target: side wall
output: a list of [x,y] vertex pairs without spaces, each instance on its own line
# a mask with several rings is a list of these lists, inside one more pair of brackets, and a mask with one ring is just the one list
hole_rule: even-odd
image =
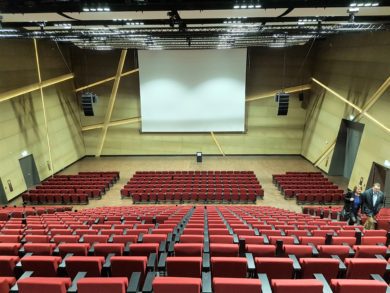
[[[291,96],[288,116],[282,117],[276,116],[277,106],[273,98],[264,99],[247,103],[246,134],[217,133],[216,136],[222,148],[226,154],[300,154],[306,110],[301,108],[301,103],[297,94]],[[109,127],[103,150],[102,155],[174,155],[193,154],[197,151],[201,151],[206,154],[220,154],[220,153],[210,134],[140,134],[140,123]],[[282,88],[284,52],[286,54],[286,68],[285,87],[294,86],[308,82],[311,71],[311,62],[310,58],[301,67],[309,46],[298,46],[293,48],[281,49],[253,48],[248,49],[247,79],[247,98],[255,97],[269,91]],[[115,75],[120,53],[119,51],[91,51],[74,48],[72,52],[72,62],[77,78],[75,82],[78,87]],[[122,78],[111,120],[117,120],[140,116],[139,80],[138,73]],[[95,117],[86,117],[82,115],[82,125],[85,126],[103,122],[113,82],[111,82],[89,89],[99,95],[99,100],[95,108]],[[83,131],[87,155],[95,155],[101,130]],[[136,51],[129,49],[124,72],[138,67]],[[302,74],[296,76],[300,69]]]
[[[314,62],[313,77],[340,94],[356,105],[362,108],[373,94],[385,81],[390,75],[390,32],[385,32],[346,35],[329,39],[325,41],[319,41],[315,49],[316,55]],[[304,138],[303,137],[302,155],[314,163],[336,138],[342,118],[348,119],[351,114],[356,116],[356,111],[345,103],[319,86],[313,83],[310,106],[307,113]],[[367,181],[372,162],[382,163],[390,158],[390,133],[381,128],[365,117],[359,121],[365,125],[365,127],[349,185],[350,188],[357,184],[362,176]],[[388,89],[368,112],[368,113],[390,128],[390,90]],[[328,172],[333,153],[331,153],[318,165],[323,171]]]
[[[23,151],[33,154],[41,180],[45,179],[51,175],[48,165],[49,157],[40,91],[38,90],[0,103],[0,160],[1,164],[0,177],[4,185],[8,201],[27,189],[19,164],[19,160]],[[85,155],[85,150],[81,130],[79,116],[79,107],[73,91],[73,81],[69,80],[43,89],[45,101],[54,172],[57,172]],[[8,40],[0,42],[0,89],[1,93],[38,82],[33,42],[32,40]],[[56,44],[40,41],[38,43],[42,80],[59,76],[70,72],[65,63]],[[8,181],[12,182],[13,190],[12,193],[8,186]],[[68,50],[63,49],[64,56]]]

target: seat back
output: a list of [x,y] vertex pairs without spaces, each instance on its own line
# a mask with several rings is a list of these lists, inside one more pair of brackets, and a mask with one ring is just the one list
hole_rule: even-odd
[[181,292],[190,293],[200,293],[201,287],[201,278],[193,278],[171,277],[156,277],[153,281],[152,285],[154,293],[173,293],[177,292],[177,293]]
[[176,256],[174,257],[168,257],[166,261],[167,271],[167,275],[173,277],[188,277],[201,278],[202,270],[202,257],[180,257]]
[[245,278],[247,274],[247,259],[243,257],[211,257],[211,269],[213,277],[239,278]]
[[346,278],[351,279],[370,279],[370,274],[378,274],[381,276],[385,275],[387,263],[385,259],[367,258],[346,258],[345,263],[347,267]]
[[[180,243],[203,243],[204,241],[204,236],[202,235],[195,235],[189,234],[187,235],[185,234],[180,236]],[[203,232],[204,231],[200,232],[203,233]]]
[[137,272],[141,272],[141,286],[142,286],[146,273],[146,269],[148,257],[144,256],[114,256],[110,258],[111,262],[111,273],[113,277],[126,277],[130,279],[132,273]]
[[175,256],[202,256],[203,254],[203,244],[199,243],[176,243],[174,246],[174,250]]
[[135,243],[130,245],[130,255],[139,256],[146,256],[148,257],[151,253],[155,253],[158,254],[159,246],[159,244],[157,243]]
[[304,292],[317,293],[322,293],[323,291],[323,286],[322,282],[317,280],[301,279],[296,279],[292,280],[288,279],[275,279],[271,281],[271,285],[274,293],[300,293]]
[[357,293],[364,293],[368,292],[373,293],[385,293],[387,289],[387,283],[376,280],[362,280],[340,279],[335,279],[331,281],[331,287],[334,293],[348,293],[352,292]]
[[268,245],[262,244],[264,245],[253,244],[249,244],[247,245],[246,246],[246,252],[251,253],[255,257],[275,257],[276,251],[276,246],[274,245]]
[[318,273],[323,274],[328,282],[332,279],[337,278],[339,271],[339,262],[337,259],[329,258],[317,258],[311,257],[313,258],[302,258],[299,260],[301,267],[301,278],[305,279],[309,279],[314,278],[314,274]]
[[352,247],[355,251],[355,257],[358,258],[373,258],[377,255],[381,255],[384,257],[385,257],[387,252],[387,248],[386,246],[372,245],[356,245]]
[[215,277],[217,278],[213,278],[213,285],[214,293],[235,293],[239,292],[252,293],[257,293],[261,292],[261,283],[259,279],[235,278],[223,278]]
[[336,255],[340,257],[341,260],[343,260],[349,256],[350,247],[349,246],[341,245],[318,245],[317,248],[319,252],[319,257],[331,257],[332,255]]
[[79,272],[86,272],[88,277],[100,277],[103,264],[105,260],[104,257],[98,256],[71,256],[65,260],[67,275],[73,279],[77,274]]
[[65,257],[66,254],[71,253],[75,256],[86,256],[88,255],[88,251],[90,247],[90,244],[88,243],[62,243],[58,245],[59,253],[61,257]]
[[226,256],[227,257],[229,256],[234,257],[238,256],[239,251],[239,247],[238,244],[233,244],[215,243],[211,243],[210,246],[210,254],[211,256],[224,257]]
[[311,257],[313,248],[311,246],[307,245],[297,245],[285,244],[287,245],[283,245],[283,251],[286,257],[287,256],[291,254],[294,255],[298,258],[305,257]]
[[97,256],[102,256],[107,257],[107,255],[113,253],[117,256],[119,256],[123,255],[124,247],[125,245],[122,243],[96,243],[94,246],[94,255]]
[[39,293],[43,292],[58,293],[66,293],[71,284],[71,278],[54,278],[32,277],[22,279],[17,282],[19,293]]
[[54,250],[56,246],[56,244],[52,243],[27,243],[23,246],[24,248],[25,253],[31,253],[35,255],[52,255]]
[[57,277],[57,271],[58,267],[62,260],[61,257],[53,256],[26,256],[21,259],[22,269],[25,271],[34,271],[34,276],[41,277]]
[[124,277],[112,277],[108,278],[84,278],[80,279],[77,283],[77,293],[89,293],[93,292],[106,293],[125,293],[128,285],[128,279]]
[[16,265],[19,261],[20,260],[18,256],[0,256],[0,276],[5,277],[12,277],[16,274],[14,274],[14,270]]
[[269,279],[289,279],[293,277],[294,270],[293,269],[293,260],[289,258],[271,257],[256,257],[255,259],[256,269],[257,273],[267,274]]

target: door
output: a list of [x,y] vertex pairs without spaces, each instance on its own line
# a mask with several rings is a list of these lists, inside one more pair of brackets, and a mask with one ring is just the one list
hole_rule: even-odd
[[1,178],[0,179],[0,204],[7,204],[8,202],[4,188]]
[[21,168],[25,181],[27,189],[41,183],[35,162],[33,155],[32,154],[27,156],[20,159],[19,160]]
[[384,192],[385,196],[385,207],[390,207],[390,169],[375,162],[373,162],[372,165],[366,188],[368,188],[372,187],[374,183],[380,183],[381,185],[381,190]]

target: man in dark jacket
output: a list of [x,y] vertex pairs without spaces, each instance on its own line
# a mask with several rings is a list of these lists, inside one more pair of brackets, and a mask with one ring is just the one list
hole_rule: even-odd
[[378,214],[384,203],[384,195],[382,191],[380,189],[381,187],[379,183],[374,183],[373,187],[369,189],[362,193],[363,204],[363,208],[362,209],[364,214],[366,214],[368,218],[367,219],[365,225],[365,229],[369,230],[371,229],[375,229],[375,225],[376,221],[375,216]]

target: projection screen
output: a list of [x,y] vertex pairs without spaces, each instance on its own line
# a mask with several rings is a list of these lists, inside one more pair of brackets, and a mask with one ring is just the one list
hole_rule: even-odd
[[138,51],[140,88],[142,132],[243,132],[245,128],[245,89],[246,67],[246,49],[228,49],[226,50],[172,50],[150,51]]

